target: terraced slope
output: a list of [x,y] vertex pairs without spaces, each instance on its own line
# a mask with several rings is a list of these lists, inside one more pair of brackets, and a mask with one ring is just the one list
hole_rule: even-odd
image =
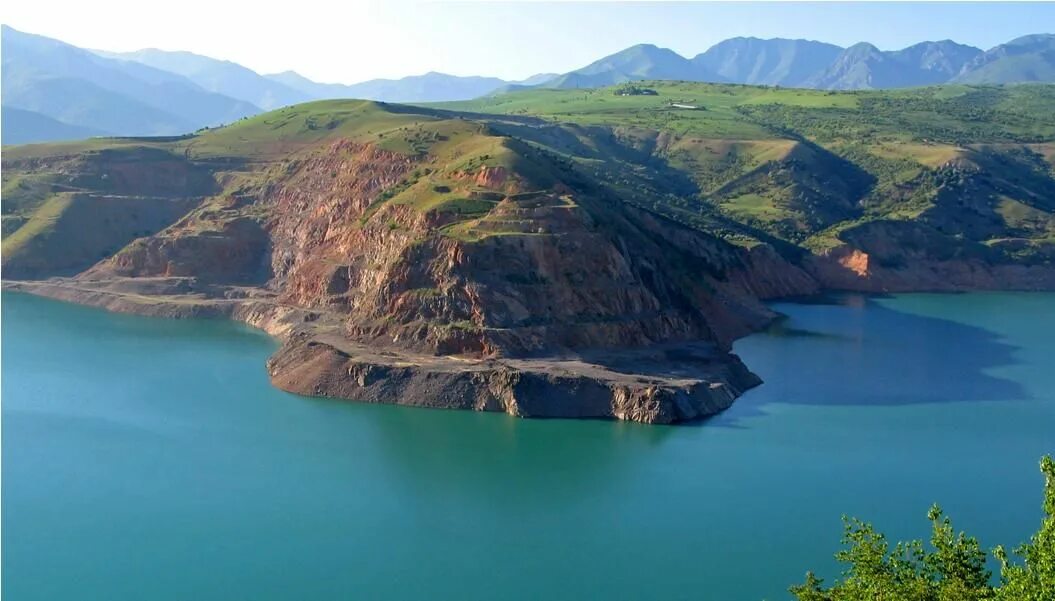
[[[976,87],[956,86],[880,92],[828,92],[740,86],[654,82],[647,85],[658,95],[616,96],[610,92],[532,91],[448,105],[456,109],[536,117],[551,123],[587,123],[608,128],[617,136],[634,139],[652,160],[691,180],[695,187],[675,199],[651,201],[649,208],[742,245],[770,244],[788,254],[789,247],[819,257],[843,257],[862,273],[849,278],[820,266],[812,270],[824,286],[876,290],[950,289],[984,287],[1025,288],[1051,286],[1046,271],[1053,257],[1053,152],[1055,137],[1055,86]],[[632,197],[632,184],[623,192]]]
[[602,416],[649,422],[688,420],[720,410],[757,380],[729,351],[731,341],[774,318],[760,299],[812,293],[821,288],[882,289],[1053,288],[1053,90],[1045,87],[932,89],[897,93],[834,93],[698,84],[655,84],[655,96],[617,96],[611,91],[533,91],[454,105],[415,107],[360,101],[325,101],[290,107],[191,136],[162,139],[94,139],[87,142],[4,148],[3,266],[9,286],[116,309],[163,315],[227,315],[263,327],[285,341],[269,365],[275,383],[292,391],[369,401],[506,411],[517,415]]

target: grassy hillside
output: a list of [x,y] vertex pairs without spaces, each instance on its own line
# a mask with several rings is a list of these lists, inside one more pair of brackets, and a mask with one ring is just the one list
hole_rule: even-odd
[[[1055,134],[1055,115],[1050,110],[1055,102],[1055,86],[1039,85],[1003,87],[969,86],[945,86],[899,90],[840,92],[755,86],[656,81],[639,84],[658,91],[656,95],[618,96],[610,89],[586,90],[530,90],[469,101],[432,105],[456,110],[514,115],[535,115],[554,121],[642,126],[682,134],[718,137],[734,134],[752,138],[787,138],[822,135],[848,137],[863,135],[873,138],[952,140],[956,133],[977,140],[1050,140]],[[699,106],[700,110],[670,108],[671,103]]]
[[611,90],[534,90],[441,106],[457,110],[538,118],[548,123],[604,126],[622,138],[631,138],[655,160],[692,179],[697,189],[666,205],[667,212],[678,209],[690,222],[720,224],[727,236],[750,243],[761,233],[816,250],[838,244],[843,231],[872,220],[918,221],[935,228],[934,236],[966,236],[981,243],[994,244],[1009,238],[1028,239],[1027,248],[1052,240],[1052,152],[1055,130],[1055,86],[976,87],[950,86],[906,90],[839,92],[691,83],[647,82],[656,95],[618,96]]
[[[234,216],[266,222],[268,209],[259,203],[307,165],[332,164],[332,187],[364,185],[350,179],[364,160],[381,161],[383,189],[358,220],[363,225],[379,219],[394,230],[406,227],[406,210],[422,216],[437,235],[472,241],[506,234],[530,235],[561,226],[556,221],[543,226],[523,215],[573,213],[581,196],[638,206],[750,248],[765,242],[789,258],[847,246],[867,253],[886,266],[896,267],[913,257],[979,257],[998,262],[1051,263],[1055,250],[1055,86],[978,87],[952,86],[894,91],[838,92],[679,82],[645,82],[637,86],[655,94],[618,95],[619,87],[595,90],[527,90],[471,101],[414,107],[366,101],[321,101],[281,109],[189,136],[145,139],[117,138],[5,148],[4,161],[5,261],[33,247],[30,240],[54,231],[60,216],[85,198],[127,196],[143,199],[190,197],[197,208],[179,223],[211,224],[202,231]],[[164,213],[142,231],[163,227],[174,216]],[[340,143],[375,149],[368,160],[362,150],[343,151]],[[129,243],[127,227],[106,248]]]

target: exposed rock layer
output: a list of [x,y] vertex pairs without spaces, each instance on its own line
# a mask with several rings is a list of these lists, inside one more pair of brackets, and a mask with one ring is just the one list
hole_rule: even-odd
[[259,328],[283,341],[266,366],[275,386],[298,394],[422,407],[504,412],[519,417],[611,418],[649,423],[671,423],[709,416],[728,407],[741,393],[762,382],[735,357],[707,343],[688,343],[626,351],[600,351],[583,355],[518,359],[489,359],[430,355],[389,350],[380,351],[348,340],[340,331],[339,316],[278,304],[273,297],[229,289],[223,299],[213,290],[208,294],[186,279],[175,278],[98,280],[55,279],[36,282],[4,282],[4,288],[122,312],[169,318],[231,318]]

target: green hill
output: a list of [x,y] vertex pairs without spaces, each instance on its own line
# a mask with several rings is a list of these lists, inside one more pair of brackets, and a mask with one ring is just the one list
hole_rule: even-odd
[[867,223],[881,221],[927,225],[935,239],[963,236],[979,244],[982,254],[1002,245],[1046,257],[1051,253],[1053,195],[1052,160],[1055,136],[1055,87],[945,87],[895,91],[842,93],[705,84],[647,82],[659,95],[620,97],[608,91],[531,91],[447,105],[458,110],[537,117],[551,123],[606,127],[616,137],[647,152],[651,166],[661,165],[691,179],[695,189],[677,200],[659,201],[656,208],[683,221],[722,227],[731,238],[759,239],[757,232],[815,250],[843,243]]
[[[955,86],[893,91],[828,92],[730,85],[656,81],[642,83],[656,95],[620,96],[616,89],[580,90],[535,89],[469,101],[417,107],[360,101],[324,101],[286,108],[171,142],[92,141],[83,145],[21,147],[5,152],[5,183],[17,180],[34,195],[59,192],[47,170],[23,172],[28,157],[53,155],[93,157],[101,148],[149,145],[171,155],[178,164],[222,171],[229,194],[245,195],[279,176],[284,165],[303,160],[340,139],[407,156],[417,174],[395,183],[369,211],[372,216],[388,205],[410,207],[431,215],[444,214],[438,234],[472,240],[520,227],[490,216],[494,208],[472,174],[497,170],[521,192],[567,189],[584,191],[647,210],[745,247],[768,244],[789,258],[861,252],[872,258],[872,269],[901,269],[918,260],[978,259],[988,264],[1049,264],[1055,254],[1055,178],[1055,86],[980,87]],[[21,223],[30,220],[33,212],[8,202],[5,214]]]

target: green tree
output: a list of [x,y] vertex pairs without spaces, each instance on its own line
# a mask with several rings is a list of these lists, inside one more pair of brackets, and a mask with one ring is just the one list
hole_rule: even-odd
[[1007,553],[1002,546],[997,547],[994,552],[1001,564],[1001,584],[996,597],[999,601],[1055,601],[1055,463],[1049,455],[1041,460],[1041,469],[1045,477],[1044,517],[1039,531],[1026,543],[1015,550],[1015,554],[1023,558],[1024,564],[1015,564],[1010,561]]
[[897,543],[892,548],[883,534],[876,531],[871,525],[856,519],[845,518],[844,548],[835,554],[838,561],[846,565],[842,578],[829,588],[812,572],[807,573],[805,582],[789,589],[800,601],[1055,601],[1055,461],[1046,455],[1040,463],[1045,478],[1044,497],[1044,516],[1040,529],[1029,542],[1016,549],[1015,554],[1023,559],[1021,563],[1012,563],[1003,547],[997,547],[993,554],[1001,562],[1001,584],[997,587],[990,586],[991,574],[985,567],[987,555],[975,538],[954,530],[951,522],[937,505],[928,512],[932,528],[929,546],[918,540]]

